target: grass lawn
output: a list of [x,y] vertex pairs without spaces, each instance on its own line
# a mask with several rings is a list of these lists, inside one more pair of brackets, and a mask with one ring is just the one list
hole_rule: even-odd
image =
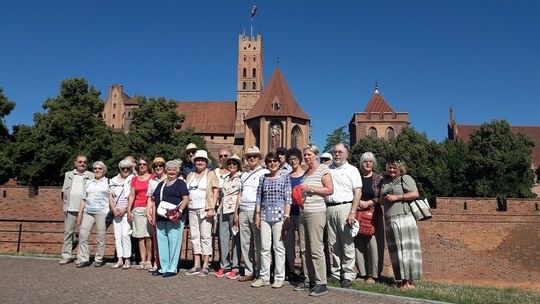
[[444,283],[438,283],[426,281],[422,281],[416,282],[416,289],[405,291],[398,290],[393,283],[393,280],[389,279],[377,284],[369,284],[362,281],[355,281],[352,288],[359,290],[385,294],[395,295],[454,303],[465,303],[469,304],[484,303],[513,303],[517,304],[526,303],[540,303],[540,293],[508,288],[498,288],[480,287],[468,285],[456,285]]

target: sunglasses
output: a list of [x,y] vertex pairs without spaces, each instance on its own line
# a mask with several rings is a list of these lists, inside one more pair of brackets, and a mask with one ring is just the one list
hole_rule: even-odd
[[101,167],[94,167],[93,170],[103,170],[103,168]]
[[123,171],[129,171],[132,169],[129,167],[125,167],[120,169]]
[[138,166],[147,166],[147,163],[139,163]]
[[253,159],[251,158],[256,159],[259,157],[256,155],[249,155],[245,157],[248,159]]
[[188,150],[187,155],[194,155],[195,153],[195,151],[189,151]]
[[226,154],[222,155],[218,155],[219,158],[226,158],[229,156]]
[[163,167],[165,166],[162,164],[154,164],[155,169],[156,168]]
[[77,163],[84,164],[88,163],[86,162],[88,161],[77,161]]
[[268,164],[269,163],[279,163],[279,160],[273,159],[269,159],[271,160],[267,160],[264,162]]
[[237,163],[233,162],[229,163],[226,164],[229,166],[237,166]]

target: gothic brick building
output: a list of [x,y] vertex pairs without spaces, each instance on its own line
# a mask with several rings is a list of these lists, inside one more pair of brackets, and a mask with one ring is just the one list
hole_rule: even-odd
[[374,93],[368,103],[363,112],[358,112],[354,113],[349,124],[350,144],[353,145],[362,138],[369,136],[387,139],[388,140],[393,139],[404,128],[409,124],[408,112],[395,112],[390,105],[380,93],[377,84]]
[[[185,114],[185,120],[182,124],[181,129],[193,129],[196,134],[202,136],[205,140],[209,151],[217,158],[217,153],[220,148],[226,147],[241,155],[246,148],[252,145],[256,145],[260,147],[262,154],[272,151],[281,146],[289,148],[294,147],[301,148],[309,142],[310,119],[297,102],[288,86],[284,76],[279,68],[275,70],[267,86],[263,86],[263,69],[264,65],[262,35],[250,36],[239,34],[238,43],[238,54],[236,100],[216,101],[178,101],[177,112]],[[105,103],[103,117],[108,126],[118,131],[128,132],[134,109],[138,106],[136,99],[129,97],[123,90],[122,85],[112,85]]]

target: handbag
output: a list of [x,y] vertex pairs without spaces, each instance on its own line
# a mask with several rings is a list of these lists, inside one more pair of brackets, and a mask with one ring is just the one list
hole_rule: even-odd
[[[411,212],[416,220],[417,221],[421,221],[428,220],[432,218],[432,214],[430,206],[428,201],[426,198],[420,199],[422,198],[419,198],[413,201],[409,202],[408,202]],[[405,192],[403,185],[403,176],[401,176],[401,184],[403,191],[404,194]]]
[[[171,211],[175,213],[176,213],[176,211],[179,206],[163,200],[161,200],[156,210],[156,213],[160,216],[165,218],[170,219],[171,213],[172,215]],[[161,189],[160,192],[160,199],[163,198],[163,193],[165,185],[164,181]]]
[[363,237],[369,237],[374,235],[376,231],[375,226],[376,214],[374,206],[363,210],[358,210],[356,213],[356,220],[359,224],[358,236]]
[[432,218],[432,214],[430,208],[430,206],[428,200],[424,198],[425,199],[418,199],[409,203],[411,210],[411,211],[413,215],[417,221],[421,221],[428,220]]

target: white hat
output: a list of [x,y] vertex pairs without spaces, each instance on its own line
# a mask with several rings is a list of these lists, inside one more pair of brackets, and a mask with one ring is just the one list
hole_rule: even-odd
[[256,146],[250,146],[245,153],[246,157],[248,155],[258,155],[260,159],[262,156],[260,152],[260,149]]
[[207,151],[203,150],[197,150],[195,153],[194,157],[193,158],[194,160],[198,158],[202,158],[206,159],[207,162],[211,162],[210,161],[208,157]]
[[186,147],[185,152],[192,150],[196,150],[199,148],[193,143],[189,143]]
[[321,158],[326,158],[332,160],[333,160],[333,157],[330,153],[326,152],[322,154],[321,154],[320,158],[323,159]]

